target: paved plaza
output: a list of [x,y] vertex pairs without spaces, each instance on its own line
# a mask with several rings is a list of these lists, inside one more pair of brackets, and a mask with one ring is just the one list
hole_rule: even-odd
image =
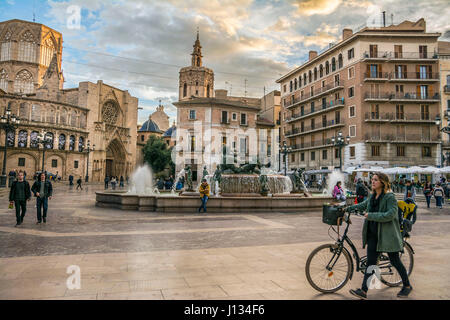
[[[150,299],[154,300],[173,299],[354,299],[347,290],[361,286],[362,274],[357,274],[339,293],[323,295],[311,288],[305,277],[305,262],[310,252],[320,244],[333,242],[328,235],[328,226],[321,222],[321,212],[300,213],[240,214],[160,214],[99,208],[95,207],[95,190],[102,190],[100,185],[85,186],[83,191],[72,190],[64,183],[55,183],[54,197],[49,203],[48,224],[36,225],[35,200],[30,201],[23,225],[16,229],[14,210],[7,209],[8,204],[6,192],[0,198],[0,299]],[[450,260],[450,205],[442,209],[418,209],[418,220],[414,228],[410,242],[415,251],[415,263],[411,281],[414,289],[409,299],[450,299],[450,278],[447,265]],[[66,281],[69,276],[66,269],[72,265],[80,266],[81,275],[81,289],[68,289]],[[373,290],[368,294],[370,299],[395,299],[399,288],[384,287],[380,290]],[[349,234],[361,253],[361,236],[362,218],[354,217]]]

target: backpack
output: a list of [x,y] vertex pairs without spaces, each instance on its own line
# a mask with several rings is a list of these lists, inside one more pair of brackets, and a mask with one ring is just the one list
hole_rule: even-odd
[[443,190],[440,188],[438,188],[434,190],[434,196],[437,197],[442,197],[443,195]]
[[408,233],[412,231],[412,226],[415,222],[416,220],[416,216],[417,206],[414,201],[410,198],[409,198],[405,200],[407,201],[398,201],[398,214],[399,218],[400,230],[402,234],[402,236],[409,236],[409,234]]

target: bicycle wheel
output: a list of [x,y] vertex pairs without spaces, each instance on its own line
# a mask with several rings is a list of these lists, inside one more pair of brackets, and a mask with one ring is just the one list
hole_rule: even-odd
[[[325,244],[318,247],[312,251],[307,260],[305,269],[308,282],[316,290],[323,293],[332,293],[337,291],[345,285],[349,279],[352,266],[352,262],[348,253],[345,249],[337,256],[337,251],[338,247],[333,244]],[[327,269],[328,265],[333,265],[333,268]]]
[[[381,282],[388,286],[393,287],[399,286],[402,282],[401,278],[397,270],[392,266],[390,262],[387,254],[383,253],[382,257],[380,257],[379,265],[381,274]],[[405,242],[404,247],[404,253],[399,252],[400,258],[406,270],[409,277],[412,272],[414,264],[414,259],[412,250],[409,244]]]

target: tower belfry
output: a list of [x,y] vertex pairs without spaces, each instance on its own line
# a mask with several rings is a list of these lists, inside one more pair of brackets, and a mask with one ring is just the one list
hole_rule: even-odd
[[197,36],[193,47],[191,66],[180,69],[179,88],[179,101],[195,98],[209,98],[214,96],[214,71],[203,66],[202,61],[202,47],[199,38],[199,31],[197,27]]
[[202,65],[202,60],[201,47],[199,39],[199,31],[197,28],[197,37],[193,47],[194,47],[193,53],[191,54],[192,56],[192,64],[190,65],[197,67],[201,67]]

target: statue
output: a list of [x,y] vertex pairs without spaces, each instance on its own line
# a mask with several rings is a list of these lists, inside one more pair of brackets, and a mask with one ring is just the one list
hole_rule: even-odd
[[222,172],[220,166],[221,165],[218,165],[213,175],[212,181],[217,181],[219,184],[221,181],[221,176]]
[[202,179],[206,179],[206,176],[210,174],[208,172],[206,166],[204,166]]
[[260,191],[261,195],[266,196],[268,195],[268,193],[270,190],[268,186],[268,180],[267,175],[263,174],[262,173],[259,177],[259,181],[261,186],[260,189]]
[[302,179],[303,174],[303,170],[300,169],[300,170],[296,168],[293,172],[294,191],[302,191],[304,186],[303,177]]
[[186,166],[185,170],[186,180],[187,187],[186,191],[194,191],[192,181],[192,172],[190,166]]

